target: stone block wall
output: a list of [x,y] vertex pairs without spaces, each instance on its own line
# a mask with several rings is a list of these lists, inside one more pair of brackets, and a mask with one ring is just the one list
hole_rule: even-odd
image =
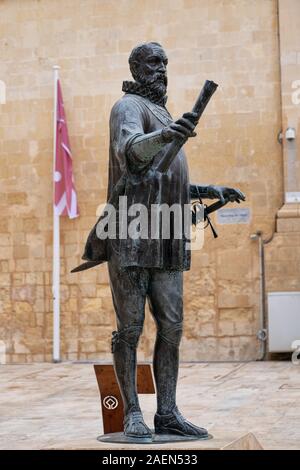
[[[155,40],[163,45],[169,57],[169,109],[175,118],[191,108],[205,79],[213,79],[220,85],[199,125],[198,136],[186,145],[192,182],[222,184],[240,188],[248,196],[244,206],[250,209],[250,223],[234,225],[217,225],[219,238],[214,240],[208,229],[205,233],[205,245],[201,251],[193,253],[192,269],[185,277],[185,331],[182,349],[182,360],[232,360],[255,359],[259,353],[256,333],[258,328],[259,276],[257,244],[248,238],[256,229],[272,234],[276,212],[282,203],[282,152],[276,137],[281,125],[277,6],[276,0],[150,0],[39,0],[1,0],[0,5],[0,45],[1,61],[0,78],[6,85],[6,104],[0,104],[0,175],[1,193],[0,246],[1,272],[0,337],[6,344],[8,362],[51,361],[52,339],[52,305],[51,280],[52,258],[52,125],[53,97],[52,66],[61,66],[60,74],[74,160],[74,174],[81,216],[76,220],[61,219],[61,310],[62,358],[69,360],[91,360],[110,359],[110,335],[115,326],[106,265],[80,274],[69,274],[70,269],[79,263],[86,237],[95,220],[98,206],[106,198],[108,150],[108,120],[111,107],[121,95],[121,81],[130,78],[127,60],[132,47],[142,41]],[[148,312],[144,335],[140,344],[140,359],[149,359],[153,351],[154,325]]]

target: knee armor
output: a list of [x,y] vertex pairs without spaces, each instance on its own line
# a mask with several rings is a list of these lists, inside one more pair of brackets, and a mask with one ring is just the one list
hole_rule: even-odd
[[182,322],[177,322],[179,323],[174,324],[171,326],[167,327],[163,326],[164,327],[159,327],[157,333],[158,338],[159,338],[167,343],[178,347],[180,343],[183,331],[183,326]]
[[113,331],[112,335],[112,339],[111,346],[112,352],[115,352],[117,346],[120,342],[124,343],[132,349],[136,349],[138,344],[139,339],[142,332],[143,326],[141,325],[131,325],[133,326],[128,326],[118,331]]

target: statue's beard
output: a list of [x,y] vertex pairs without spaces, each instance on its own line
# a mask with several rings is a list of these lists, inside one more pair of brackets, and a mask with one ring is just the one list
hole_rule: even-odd
[[159,97],[163,97],[166,95],[167,89],[168,80],[166,75],[164,74],[157,73],[151,76],[145,76],[145,75],[141,73],[136,77],[136,81],[145,86],[152,91],[155,95]]

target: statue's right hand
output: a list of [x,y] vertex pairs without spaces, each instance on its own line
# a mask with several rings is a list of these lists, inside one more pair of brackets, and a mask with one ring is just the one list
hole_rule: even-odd
[[166,143],[171,142],[174,140],[180,140],[184,142],[189,138],[198,135],[194,131],[195,127],[197,123],[196,117],[196,113],[185,113],[182,117],[175,121],[169,124],[169,125],[162,129],[162,138]]

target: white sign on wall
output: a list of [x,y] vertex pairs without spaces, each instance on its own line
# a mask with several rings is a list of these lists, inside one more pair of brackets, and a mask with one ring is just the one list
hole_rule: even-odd
[[288,203],[299,203],[300,201],[300,192],[286,192],[285,195],[285,202]]
[[250,222],[250,208],[225,208],[217,211],[217,222],[220,224],[246,224]]

